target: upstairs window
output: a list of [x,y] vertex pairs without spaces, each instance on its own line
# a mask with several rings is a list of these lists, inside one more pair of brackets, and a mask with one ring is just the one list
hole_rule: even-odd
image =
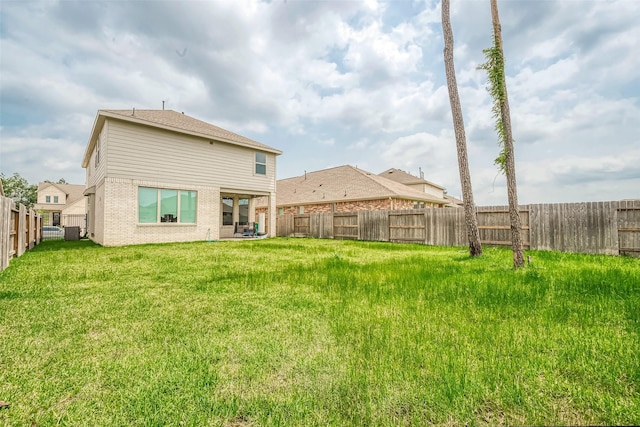
[[47,195],[46,198],[46,203],[51,203],[51,196]]
[[144,187],[139,187],[138,194],[138,223],[196,223],[197,198],[197,193],[193,191],[150,188]]
[[256,152],[255,155],[255,174],[262,175],[266,175],[266,154],[264,153]]
[[59,198],[58,196],[54,196],[54,203],[58,204],[57,203],[59,202]]

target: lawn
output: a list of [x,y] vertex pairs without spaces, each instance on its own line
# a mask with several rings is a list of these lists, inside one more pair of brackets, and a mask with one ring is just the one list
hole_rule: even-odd
[[0,400],[11,404],[0,411],[0,425],[45,425],[333,426],[459,425],[640,424],[640,259],[530,251],[532,262],[525,269],[514,271],[509,250],[486,248],[483,257],[472,260],[463,248],[438,248],[415,245],[303,239],[268,239],[248,241],[210,242],[104,248],[88,242],[45,242],[16,260],[0,276]]

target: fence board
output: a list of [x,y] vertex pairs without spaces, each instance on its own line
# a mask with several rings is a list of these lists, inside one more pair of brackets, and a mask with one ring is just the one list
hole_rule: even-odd
[[466,228],[464,218],[464,213],[463,209],[425,209],[424,213],[427,230],[425,243],[429,245],[450,246],[460,246],[467,245]]
[[309,237],[311,228],[310,225],[310,214],[305,214],[303,215],[296,215],[294,218],[294,229],[293,234],[297,237]]
[[294,215],[278,215],[276,219],[276,236],[285,237],[289,237],[293,235]]
[[333,214],[333,235],[335,239],[359,239],[358,233],[359,231],[358,222],[358,216],[357,211],[353,213],[337,213]]
[[17,230],[17,241],[16,256],[18,257],[22,255],[26,250],[27,238],[26,240],[27,231],[27,227],[25,227],[27,217],[27,213],[25,205],[20,205],[18,211],[18,222],[21,226]]
[[424,243],[426,239],[426,220],[422,210],[415,211],[407,211],[391,212],[388,214],[389,222],[389,241],[394,242],[405,242]]
[[620,254],[636,256],[640,256],[640,201],[621,201],[617,209],[618,217],[618,232],[619,250]]
[[359,234],[361,239],[369,241],[389,241],[389,217],[387,211],[358,211]]
[[0,196],[0,271],[1,271],[8,267],[11,258],[13,253],[13,239],[12,226],[11,228],[13,214],[12,209],[12,203],[11,199]]

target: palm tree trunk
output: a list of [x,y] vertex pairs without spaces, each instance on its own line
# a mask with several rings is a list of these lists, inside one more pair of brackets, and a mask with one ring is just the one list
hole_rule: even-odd
[[[515,163],[514,148],[510,118],[510,113],[504,70],[502,71],[503,78],[504,98],[501,104],[501,116],[505,132],[506,171],[510,224],[514,267],[517,268],[524,266],[524,261],[523,246],[521,234],[521,222],[519,217]],[[501,27],[499,18],[497,0],[491,0],[491,10],[495,42],[500,52],[500,56],[504,59],[501,31]]]
[[453,47],[454,43],[452,30],[450,20],[450,13],[449,0],[442,0],[442,22],[444,41],[444,59],[447,83],[453,120],[456,143],[460,178],[463,196],[463,200],[465,215],[465,221],[469,243],[470,256],[478,256],[482,254],[482,248],[480,240],[475,207],[469,170],[465,130],[461,105],[459,97],[455,72],[453,54]]

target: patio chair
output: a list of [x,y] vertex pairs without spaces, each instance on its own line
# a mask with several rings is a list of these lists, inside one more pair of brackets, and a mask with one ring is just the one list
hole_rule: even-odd
[[242,234],[243,237],[254,237],[255,235],[255,228],[254,223],[249,223],[245,226],[244,226]]
[[241,225],[237,222],[235,222],[234,225],[234,237],[255,237],[255,227],[253,223],[249,223],[245,225]]

